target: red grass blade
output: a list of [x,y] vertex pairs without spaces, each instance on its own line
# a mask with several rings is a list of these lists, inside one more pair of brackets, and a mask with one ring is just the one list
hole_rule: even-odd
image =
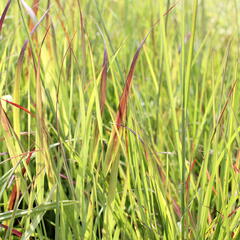
[[1,16],[0,21],[0,31],[1,33],[3,23],[5,18],[11,2],[11,0],[9,0]]
[[106,96],[106,92],[107,76],[108,60],[108,56],[106,48],[104,50],[104,56],[102,68],[101,81],[101,85],[100,102],[100,106],[101,114],[103,114],[105,104]]
[[188,176],[186,182],[186,187],[187,197],[189,192],[190,186],[189,188],[190,183],[190,179],[191,173],[193,170],[194,166],[197,161],[195,158],[193,162],[192,162],[190,167]]
[[[118,108],[118,109],[115,122],[116,122],[116,127],[118,131],[123,124],[124,123],[122,123],[124,119],[126,113],[128,100],[130,90],[134,72],[137,61],[141,50],[148,36],[152,30],[146,35],[146,36],[138,48],[133,58],[130,68],[125,84]],[[106,155],[110,154],[109,156],[112,156],[114,151],[118,151],[118,137],[117,133],[113,127],[112,135],[111,139],[113,140],[109,151]],[[107,167],[106,172],[108,172],[113,161],[111,157],[107,160]]]
[[240,211],[240,206],[237,207],[227,216],[230,217],[235,214],[239,209]]
[[214,129],[210,142],[212,143],[214,137],[216,133],[217,129],[221,122],[224,114],[229,103],[235,88],[237,83],[237,79],[236,79],[233,84],[228,94],[227,99],[224,105],[219,117],[217,121],[217,123]]
[[[141,50],[145,42],[149,35],[154,29],[154,27],[161,21],[159,20],[158,20],[147,34],[139,46],[133,58],[130,68],[125,84],[124,89],[122,95],[120,99],[120,103],[119,104],[115,122],[117,126],[117,131],[123,125],[123,121],[126,113],[129,94],[133,77],[133,76],[138,58]],[[114,131],[112,132],[113,136],[114,146],[111,152],[115,149],[115,146],[117,146],[117,135],[116,131]],[[176,4],[169,9],[167,11],[164,15],[165,16],[171,12],[174,7],[175,9]],[[108,170],[111,164],[111,157],[108,161]],[[146,153],[146,158],[148,158],[147,151]]]
[[1,101],[0,102],[0,118],[1,124],[4,130],[10,138],[11,134],[11,125],[5,112],[2,106]]
[[181,209],[179,205],[177,203],[175,199],[172,199],[172,202],[174,211],[179,218],[180,219],[182,215],[181,213]]
[[20,109],[33,116],[33,114],[27,109],[21,106],[20,105],[5,99],[0,99]]
[[[123,93],[121,97],[119,106],[116,120],[117,128],[119,129],[121,125],[126,111],[129,94],[130,89],[134,71],[135,69],[136,63],[139,56],[141,50],[148,36],[153,30],[156,25],[161,21],[159,19],[153,26],[151,30],[148,33],[138,48],[136,53],[135,54],[131,64],[130,70],[128,74],[124,89]],[[167,15],[176,7],[177,3],[176,3],[165,12],[163,16],[165,16]]]
[[[167,16],[177,5],[180,1],[178,1],[170,7],[163,15],[163,16]],[[152,26],[152,30],[151,31],[155,28],[154,27],[160,23],[160,19],[158,19]]]
[[163,15],[163,16],[167,16],[177,5],[180,1],[178,1],[170,7]]
[[40,0],[33,0],[33,3],[32,8],[35,14],[36,16],[39,8],[39,6]]
[[17,196],[17,186],[18,185],[14,184],[13,188],[8,201],[8,210],[13,210]]
[[[25,40],[24,44],[21,50],[18,60],[18,65],[20,69],[21,64],[22,65],[24,54],[28,44],[29,40]],[[48,14],[49,10],[49,8],[40,19],[38,22],[33,28],[30,33],[31,37],[37,29],[40,24],[46,16]]]
[[133,72],[134,74],[136,64],[141,50],[150,32],[149,32],[141,43],[136,52],[132,61],[131,65],[127,78],[125,85],[120,101],[117,114],[116,121],[117,128],[119,129],[122,124],[123,120],[124,117],[126,112],[128,99],[132,81],[133,77]]
[[238,150],[237,156],[235,162],[232,166],[234,171],[236,174],[240,174],[240,150]]
[[[8,210],[12,210],[14,207],[17,195],[17,185],[16,182],[10,195],[10,196],[8,204]],[[36,151],[34,150],[30,152],[29,151],[28,156],[26,162],[27,166],[30,162],[32,154]],[[26,170],[25,166],[23,169],[22,167],[22,175],[24,175],[26,171]]]
[[[12,234],[13,234],[18,237],[20,237],[18,238],[22,237],[22,233],[19,231],[15,229],[12,229]],[[8,226],[4,224],[0,224],[0,227],[7,229],[10,228]]]

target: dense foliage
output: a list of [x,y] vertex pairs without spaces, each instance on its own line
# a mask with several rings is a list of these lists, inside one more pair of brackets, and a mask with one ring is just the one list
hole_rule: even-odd
[[240,99],[239,68],[240,28],[240,4],[238,0],[204,0],[166,1],[148,0],[143,1],[131,0],[120,1],[112,0],[46,0],[0,0],[0,11],[0,130],[0,238],[5,239],[193,239],[240,239],[240,116],[239,105]]

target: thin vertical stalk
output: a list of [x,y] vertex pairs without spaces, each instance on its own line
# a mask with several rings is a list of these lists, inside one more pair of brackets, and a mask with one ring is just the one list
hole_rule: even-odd
[[182,100],[182,161],[181,178],[182,182],[181,195],[181,208],[182,212],[181,227],[181,239],[184,240],[185,238],[185,197],[185,160],[187,157],[186,146],[187,120],[187,108],[189,92],[190,81],[193,56],[194,44],[196,28],[196,24],[198,4],[198,0],[195,0],[193,6],[191,32],[191,37],[188,52],[186,69],[185,66],[185,22],[187,7],[187,1],[184,2],[184,6],[182,18],[182,60],[181,58],[182,64],[181,68],[182,88],[182,95],[183,93]]
[[186,6],[187,4],[185,0],[184,2],[182,12],[182,29],[181,50],[181,71],[182,91],[182,137],[182,166],[181,179],[182,183],[181,188],[181,211],[182,215],[181,222],[181,239],[184,240],[185,236],[185,229],[184,225],[185,217],[185,183],[185,168],[186,148],[186,143],[185,141],[186,133],[186,89],[185,84],[186,86],[185,77],[185,24]]
[[[99,8],[99,5],[97,0],[95,0],[96,8],[100,18],[100,21],[101,23],[107,38],[107,39],[109,43],[110,48],[112,52],[112,54],[115,54],[116,51],[115,51],[110,37],[107,29],[103,18]],[[123,73],[120,67],[119,61],[118,60],[116,56],[116,60],[115,58],[116,63],[119,73],[120,77],[122,82],[124,82],[124,78]]]
[[82,9],[80,2],[80,0],[78,0],[78,5],[80,18],[80,22],[81,38],[81,46],[82,52],[83,68],[82,76],[83,80],[83,83],[86,84],[86,77],[87,61],[86,47],[85,34],[85,23],[83,18]]

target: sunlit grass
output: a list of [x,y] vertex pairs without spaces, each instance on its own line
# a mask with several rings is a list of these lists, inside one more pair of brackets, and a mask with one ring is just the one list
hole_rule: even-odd
[[0,238],[5,239],[199,239],[240,239],[240,177],[240,118],[239,105],[240,99],[239,72],[240,22],[238,1],[169,1],[102,1],[19,0],[0,2],[0,94],[1,98],[0,107]]

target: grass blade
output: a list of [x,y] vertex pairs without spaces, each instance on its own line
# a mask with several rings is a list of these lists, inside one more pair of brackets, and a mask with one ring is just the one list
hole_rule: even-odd
[[101,114],[103,114],[106,98],[107,79],[108,60],[108,56],[106,48],[104,50],[104,58],[102,68],[101,80],[101,84],[100,89],[101,89],[100,94],[100,106]]
[[0,21],[0,32],[1,32],[3,24],[5,18],[11,2],[11,0],[9,0],[1,16]]

